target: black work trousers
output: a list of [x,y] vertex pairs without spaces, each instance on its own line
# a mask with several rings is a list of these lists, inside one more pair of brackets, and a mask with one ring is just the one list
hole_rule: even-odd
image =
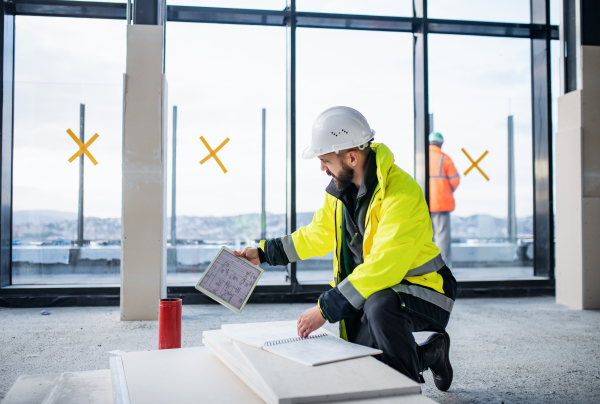
[[347,334],[350,341],[358,344],[382,350],[383,354],[375,356],[376,358],[410,378],[419,382],[419,373],[423,370],[415,341],[412,333],[425,330],[431,327],[431,322],[402,308],[400,299],[396,292],[391,289],[386,289],[375,293],[368,298],[359,316],[353,320],[352,332]]

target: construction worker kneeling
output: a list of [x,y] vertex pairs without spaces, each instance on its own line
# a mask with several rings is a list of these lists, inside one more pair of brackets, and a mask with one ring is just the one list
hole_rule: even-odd
[[[386,364],[418,382],[423,382],[422,371],[431,369],[437,389],[445,391],[451,386],[453,373],[449,358],[450,339],[445,331],[456,296],[456,280],[443,261],[438,248],[432,241],[432,223],[422,190],[412,177],[394,164],[394,155],[384,144],[372,143],[374,133],[363,115],[350,107],[333,107],[321,113],[313,125],[311,145],[302,153],[305,159],[317,157],[321,160],[320,168],[333,178],[326,190],[324,206],[316,212],[311,223],[286,236],[261,241],[260,248],[245,248],[235,253],[257,264],[284,265],[334,251],[334,287],[321,295],[317,306],[302,313],[298,321],[298,335],[304,338],[327,322],[340,322],[340,336],[348,341],[382,350],[383,354],[376,357]],[[416,345],[412,332],[435,331],[423,344]]]

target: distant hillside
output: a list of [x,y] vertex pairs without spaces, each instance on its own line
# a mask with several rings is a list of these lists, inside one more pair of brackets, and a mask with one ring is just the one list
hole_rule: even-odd
[[[216,242],[232,242],[257,239],[261,238],[259,213],[221,217],[177,216],[177,240]],[[13,218],[13,240],[19,243],[37,242],[52,243],[76,240],[77,231],[77,214],[57,211],[15,211]],[[451,215],[452,239],[456,241],[471,239],[504,239],[507,235],[507,218],[499,218],[488,215],[476,215],[465,217]],[[108,218],[84,217],[84,238],[88,240],[117,242],[121,237],[121,218]],[[267,238],[280,236],[286,234],[286,218],[284,214],[275,214],[267,213]],[[533,216],[517,218],[517,232],[519,238],[531,238],[533,234]],[[300,212],[297,216],[297,226],[301,227],[311,222],[313,216],[313,212]],[[170,218],[167,218],[167,239],[170,235]]]
[[26,210],[24,211],[13,211],[13,225],[19,225],[27,223],[34,223],[43,224],[56,223],[64,221],[73,220],[77,220],[77,213],[48,210]]

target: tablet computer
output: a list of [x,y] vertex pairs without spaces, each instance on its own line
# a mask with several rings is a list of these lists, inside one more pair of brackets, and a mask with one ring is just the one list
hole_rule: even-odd
[[223,246],[212,261],[196,285],[195,288],[203,293],[236,313],[240,313],[245,305],[259,280],[264,270],[245,259],[235,256],[233,251]]

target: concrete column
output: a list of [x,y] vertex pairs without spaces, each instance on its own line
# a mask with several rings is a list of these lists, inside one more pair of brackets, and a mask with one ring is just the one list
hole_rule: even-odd
[[120,306],[120,320],[157,320],[159,299],[166,297],[166,219],[167,105],[167,87],[163,72],[163,27],[159,25],[127,25],[127,63],[124,87],[122,211],[121,301]]
[[556,207],[556,294],[557,303],[580,309],[596,309],[600,307],[600,112],[600,46],[589,46],[581,45],[577,80],[581,88],[562,95],[558,102],[558,130],[555,137]]

